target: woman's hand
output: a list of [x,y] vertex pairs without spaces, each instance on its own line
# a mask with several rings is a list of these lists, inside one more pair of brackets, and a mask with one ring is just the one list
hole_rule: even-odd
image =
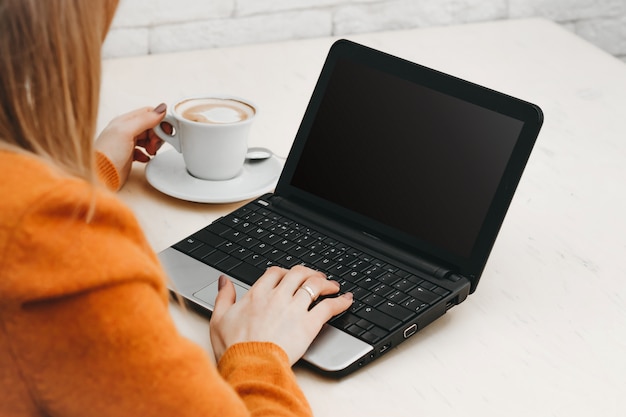
[[313,301],[321,295],[330,295],[338,292],[339,286],[338,282],[327,280],[323,274],[303,266],[296,266],[290,270],[274,267],[269,268],[244,297],[235,303],[235,287],[224,275],[220,279],[220,289],[216,298],[214,311],[210,323],[210,333],[213,350],[218,361],[230,345],[242,342],[255,341],[272,342],[280,346],[287,354],[292,365],[302,357],[325,323],[331,318],[349,308],[352,303],[352,294],[348,293],[337,297],[324,299],[309,310]]
[[120,185],[124,184],[128,177],[133,161],[148,162],[156,153],[161,146],[163,142],[151,129],[161,122],[165,115],[166,105],[162,104],[154,108],[147,107],[135,110],[117,117],[110,122],[97,138],[95,144],[95,150],[104,154],[114,165],[120,177]]

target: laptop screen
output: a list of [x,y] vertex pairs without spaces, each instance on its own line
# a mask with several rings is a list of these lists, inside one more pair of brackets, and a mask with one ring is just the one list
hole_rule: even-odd
[[291,172],[290,185],[299,191],[340,208],[352,218],[370,219],[374,229],[407,236],[407,240],[447,259],[470,259],[524,125],[523,120],[474,102],[471,94],[463,98],[465,84],[450,86],[427,74],[421,79],[413,73],[383,69],[349,58],[338,57],[327,75],[324,91],[316,103],[317,109],[307,128],[299,159]]

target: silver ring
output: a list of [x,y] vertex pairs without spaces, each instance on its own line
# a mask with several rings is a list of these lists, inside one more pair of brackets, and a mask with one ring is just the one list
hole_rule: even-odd
[[314,291],[308,286],[303,284],[303,285],[298,288],[304,290],[309,294],[309,295],[311,299],[311,302],[313,302],[316,300],[316,296]]

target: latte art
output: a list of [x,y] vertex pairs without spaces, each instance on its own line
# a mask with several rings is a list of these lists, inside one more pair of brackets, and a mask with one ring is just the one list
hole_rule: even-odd
[[185,119],[196,122],[210,124],[229,124],[244,121],[254,116],[255,110],[250,106],[242,102],[232,99],[207,98],[205,99],[192,99],[181,102],[175,108],[177,113]]

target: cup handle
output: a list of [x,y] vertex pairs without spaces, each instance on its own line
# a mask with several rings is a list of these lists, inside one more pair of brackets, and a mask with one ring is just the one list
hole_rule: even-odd
[[154,131],[160,138],[169,143],[181,154],[180,137],[179,139],[180,131],[176,119],[168,115],[166,115],[161,122],[161,123],[165,122],[170,124],[173,128],[172,134],[169,134],[162,129],[160,123],[153,128]]

